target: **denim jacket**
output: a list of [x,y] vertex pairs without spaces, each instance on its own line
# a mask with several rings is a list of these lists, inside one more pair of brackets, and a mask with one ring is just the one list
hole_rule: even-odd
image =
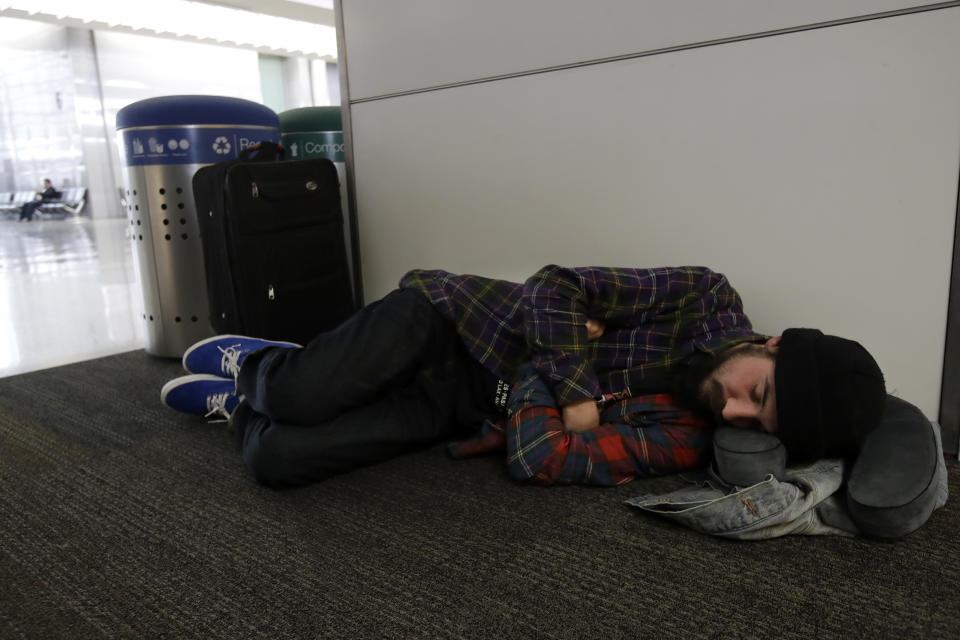
[[[692,479],[698,486],[685,487],[664,495],[646,495],[626,500],[627,504],[665,517],[701,532],[717,536],[743,540],[768,539],[790,534],[811,535],[856,535],[858,531],[847,511],[844,494],[840,490],[843,480],[843,461],[839,459],[825,459],[800,468],[789,468],[782,481],[770,475],[763,481],[745,488],[728,485],[710,471]],[[938,464],[935,509],[944,506],[948,495],[947,474],[941,450]]]
[[664,516],[703,533],[744,540],[773,538],[789,534],[820,535],[826,534],[855,535],[858,531],[835,494],[843,482],[843,461],[838,459],[826,459],[801,468],[790,469],[782,481],[769,474],[765,480],[746,488],[727,485],[713,473],[707,472],[694,479],[699,486],[686,487],[661,496],[653,495],[640,496],[626,501],[629,505]]

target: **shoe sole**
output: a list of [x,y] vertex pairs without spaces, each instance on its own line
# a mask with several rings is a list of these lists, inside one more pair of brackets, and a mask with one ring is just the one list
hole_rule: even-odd
[[[184,370],[194,374],[194,372],[188,368],[186,363],[189,355],[201,348],[213,342],[224,340],[264,340],[266,339],[257,338],[235,334],[222,334],[199,341],[190,346],[184,353],[181,360],[181,363]],[[300,349],[301,345],[295,343],[283,341],[270,341],[275,343],[279,346],[288,346]],[[199,376],[204,374],[195,374]]]
[[229,381],[229,379],[209,374],[191,374],[191,375],[179,377],[169,381],[161,388],[161,401],[164,405],[169,407],[166,402],[167,395],[176,388],[191,382],[202,381]]

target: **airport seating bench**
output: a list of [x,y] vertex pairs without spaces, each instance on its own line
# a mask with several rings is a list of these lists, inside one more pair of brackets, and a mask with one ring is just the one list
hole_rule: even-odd
[[[63,188],[60,200],[44,202],[35,212],[43,216],[58,216],[62,217],[79,214],[85,208],[87,191],[86,187]],[[35,191],[17,191],[15,192],[0,192],[0,213],[7,215],[19,215],[22,205],[35,199]]]
[[86,188],[83,187],[63,188],[60,200],[54,201],[46,202],[39,207],[38,212],[45,215],[50,214],[56,214],[77,215],[82,211],[86,203]]

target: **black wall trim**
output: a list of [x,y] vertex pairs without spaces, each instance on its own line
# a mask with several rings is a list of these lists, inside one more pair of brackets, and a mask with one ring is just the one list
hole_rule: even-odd
[[345,167],[348,215],[353,273],[354,280],[353,285],[354,301],[358,308],[365,305],[363,290],[356,196],[355,163],[353,148],[352,121],[349,97],[349,79],[347,63],[345,32],[343,20],[342,0],[335,0],[334,5],[340,81],[342,129],[343,130],[345,151]]
[[958,196],[955,220],[955,233],[948,308],[940,402],[939,422],[941,426],[944,451],[949,454],[957,454],[960,449],[960,173],[958,173]]

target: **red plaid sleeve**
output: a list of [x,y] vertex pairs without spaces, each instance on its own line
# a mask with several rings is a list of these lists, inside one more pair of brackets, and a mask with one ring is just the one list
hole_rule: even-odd
[[607,407],[602,414],[603,423],[594,429],[583,433],[568,432],[564,430],[560,412],[551,393],[539,375],[527,368],[513,389],[508,404],[511,415],[506,433],[508,464],[511,475],[516,479],[544,485],[581,483],[608,486],[626,483],[636,477],[664,475],[705,465],[711,438],[711,427],[691,413],[678,408],[671,394],[655,394],[622,399]]

